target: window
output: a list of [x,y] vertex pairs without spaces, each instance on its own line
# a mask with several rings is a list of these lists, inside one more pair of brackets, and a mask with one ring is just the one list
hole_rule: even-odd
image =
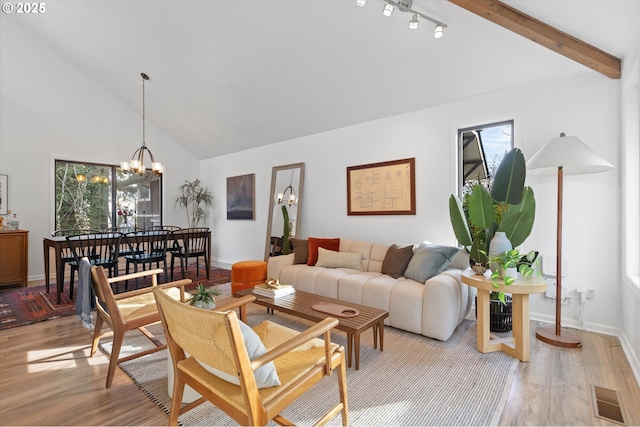
[[162,225],[162,177],[149,172],[142,175],[123,173],[120,168],[112,165],[55,160],[55,229],[93,229],[102,230],[115,227],[124,232],[146,228],[153,225]]
[[504,155],[513,148],[513,120],[476,126],[458,130],[459,151],[461,164],[459,182],[459,194],[462,198],[471,189],[474,184],[480,183],[488,187]]

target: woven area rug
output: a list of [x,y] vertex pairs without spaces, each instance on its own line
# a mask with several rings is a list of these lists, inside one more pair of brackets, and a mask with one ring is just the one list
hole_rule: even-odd
[[[56,304],[56,287],[54,282],[50,287],[50,293],[46,292],[44,285],[0,291],[0,330],[26,325],[41,321],[54,319],[75,314],[75,301],[69,299],[69,285],[67,281],[61,299],[61,304]],[[210,279],[206,281],[206,276],[203,271],[204,267],[200,268],[200,279],[195,281],[196,271],[195,262],[187,267],[186,276],[193,279],[194,283],[188,286],[186,290],[195,289],[198,283],[212,285],[230,282],[231,271],[229,270],[212,267],[210,273]],[[140,288],[150,286],[150,280],[140,280],[138,285]],[[174,281],[181,277],[181,272],[179,266],[174,272]],[[134,283],[130,283],[130,289]],[[73,286],[77,286],[77,281]],[[74,290],[74,298],[76,293]]]
[[[476,350],[476,322],[465,320],[447,342],[441,342],[390,327],[385,328],[385,348],[383,352],[372,348],[372,332],[362,335],[360,369],[347,368],[349,419],[351,425],[371,426],[466,425],[497,425],[507,397],[518,361],[502,352],[483,354]],[[167,359],[165,351],[119,364],[120,366],[149,397],[168,413],[171,404],[167,389]],[[337,375],[325,379],[310,392],[284,411],[282,415],[299,425],[312,425],[337,399]],[[236,423],[211,404],[206,403],[179,417],[181,425],[236,425]],[[309,323],[283,314],[267,315],[263,308],[251,307],[247,323],[254,325],[266,319],[300,330],[308,327]],[[145,338],[140,335],[126,338],[124,352],[148,345]],[[331,340],[346,346],[345,334],[336,330]],[[341,425],[341,418],[337,415],[328,425]],[[111,343],[104,341],[103,352],[109,353]]]

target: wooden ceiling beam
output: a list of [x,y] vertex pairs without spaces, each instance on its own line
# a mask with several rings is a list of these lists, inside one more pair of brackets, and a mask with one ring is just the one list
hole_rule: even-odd
[[613,79],[621,79],[621,59],[605,52],[589,44],[519,11],[508,5],[497,0],[448,0],[448,1],[535,42],[590,68]]

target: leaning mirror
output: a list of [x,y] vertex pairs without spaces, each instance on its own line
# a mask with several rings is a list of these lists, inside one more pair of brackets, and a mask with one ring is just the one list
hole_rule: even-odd
[[283,248],[285,244],[285,216],[284,207],[288,220],[289,239],[299,235],[304,178],[304,162],[286,165],[273,167],[269,200],[270,207],[267,228],[265,250],[265,262],[271,256],[283,254]]

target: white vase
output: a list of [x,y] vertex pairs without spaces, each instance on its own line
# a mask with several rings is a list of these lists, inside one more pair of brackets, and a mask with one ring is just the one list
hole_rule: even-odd
[[199,308],[210,310],[216,307],[215,301],[211,302],[205,303],[201,301],[196,301],[193,306]]
[[[496,232],[489,244],[489,252],[488,254],[489,258],[499,255],[504,252],[512,249],[512,246],[505,232]],[[490,267],[493,272],[497,267],[496,263],[491,263]]]

